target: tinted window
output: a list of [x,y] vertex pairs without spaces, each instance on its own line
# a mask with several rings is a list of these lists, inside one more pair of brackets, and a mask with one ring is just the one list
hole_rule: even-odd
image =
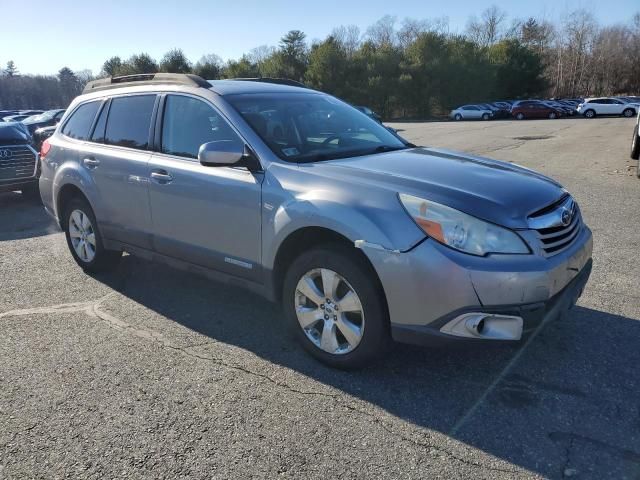
[[84,104],[78,107],[66,123],[62,131],[63,134],[69,137],[80,140],[86,140],[98,109],[100,105],[100,101],[92,101]]
[[168,95],[166,101],[163,119],[161,152],[168,154],[193,158],[197,158],[198,151],[201,145],[208,142],[226,140],[240,141],[236,134],[227,123],[211,106],[200,100],[191,97],[176,95]]
[[155,101],[155,95],[141,95],[139,96],[132,96],[112,98],[109,111],[104,142],[108,144],[139,149],[146,149],[148,145],[149,133],[153,109]]
[[91,137],[91,141],[102,143],[104,142],[105,130],[106,122],[109,111],[109,103],[106,101],[99,115],[95,128]]
[[332,96],[302,91],[294,93],[244,94],[225,96],[226,100],[238,111],[249,125],[263,140],[276,155],[285,160],[295,162],[310,162],[352,157],[408,148],[398,137],[374,120]]

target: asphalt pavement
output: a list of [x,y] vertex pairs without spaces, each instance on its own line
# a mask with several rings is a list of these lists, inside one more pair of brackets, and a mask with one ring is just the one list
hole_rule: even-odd
[[488,478],[640,478],[640,190],[628,152],[633,120],[613,119],[391,124],[415,144],[465,151],[517,163],[553,176],[573,194],[594,234],[594,270],[580,303],[563,318],[545,325],[524,343],[509,347],[437,349],[397,346],[382,363],[361,371],[345,372],[329,369],[309,358],[285,332],[280,309],[251,293],[126,255],[115,273],[92,276],[84,274],[72,260],[62,235],[40,207],[16,194],[0,194],[0,478]]

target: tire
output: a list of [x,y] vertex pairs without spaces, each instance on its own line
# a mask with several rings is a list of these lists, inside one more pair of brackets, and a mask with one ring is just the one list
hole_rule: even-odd
[[555,119],[557,118],[557,114],[554,112],[550,112],[548,116],[549,119]]
[[515,118],[518,120],[523,120],[525,119],[525,115],[521,112],[520,112],[516,114]]
[[[96,273],[116,268],[122,256],[122,252],[105,249],[94,212],[86,199],[75,197],[64,207],[64,229],[68,247],[76,263],[86,272]],[[85,248],[79,247],[77,242],[84,242]],[[79,252],[84,252],[85,258],[80,257]]]
[[584,112],[584,117],[590,119],[595,118],[596,116],[596,112],[592,109],[590,109]]
[[456,114],[455,114],[454,118],[457,122],[458,121],[462,120],[462,115],[458,113]]
[[490,115],[486,113],[482,115],[482,120],[487,121],[490,119]]
[[630,118],[636,115],[634,109],[630,108],[628,108],[624,110],[622,114],[624,118]]
[[[360,368],[370,364],[385,353],[390,344],[389,321],[384,294],[375,273],[367,263],[342,245],[328,245],[304,252],[294,261],[285,274],[282,295],[282,303],[288,325],[296,338],[313,357],[331,367],[342,369]],[[325,292],[323,278],[329,279],[328,284],[337,285],[334,295],[330,292],[335,290],[328,286],[329,300]],[[298,313],[305,314],[309,318],[299,320]],[[356,295],[349,297],[350,303],[344,300],[351,294]],[[302,321],[308,322],[305,330]],[[326,333],[327,342],[323,341]]]
[[39,186],[37,182],[36,182],[22,188],[21,191],[22,195],[28,199],[34,202],[41,203],[41,198],[39,190]]

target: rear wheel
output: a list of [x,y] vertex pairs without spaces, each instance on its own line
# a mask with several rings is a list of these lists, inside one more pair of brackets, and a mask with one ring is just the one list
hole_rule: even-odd
[[97,272],[110,270],[116,267],[122,255],[121,251],[108,250],[104,248],[103,242],[93,210],[87,201],[81,198],[74,198],[66,205],[64,218],[65,222],[64,228],[68,246],[75,261],[82,269],[88,272]]
[[596,117],[596,113],[594,110],[590,109],[586,111],[585,110],[584,117],[591,119]]
[[635,111],[631,108],[628,108],[623,111],[623,116],[627,118],[630,118],[634,116],[635,115]]
[[522,120],[526,117],[525,116],[522,112],[518,112],[520,113],[517,113],[515,118],[518,120]]
[[555,119],[557,118],[557,114],[555,112],[551,112],[548,114],[548,118],[551,119]]
[[286,273],[283,288],[283,307],[289,324],[298,340],[311,355],[329,366],[345,369],[362,367],[370,363],[384,352],[389,344],[389,323],[383,291],[375,279],[375,273],[365,261],[340,245],[330,245],[305,252],[295,260]]

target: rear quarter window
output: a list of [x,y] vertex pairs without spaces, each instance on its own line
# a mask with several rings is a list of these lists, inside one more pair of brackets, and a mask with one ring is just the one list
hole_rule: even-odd
[[150,128],[154,105],[156,100],[156,95],[134,95],[136,96],[116,97],[112,98],[105,131],[104,144],[114,145],[138,149],[147,149],[149,140]]
[[92,125],[101,102],[102,101],[92,101],[81,105],[75,110],[65,124],[61,132],[68,137],[80,140],[87,140]]

